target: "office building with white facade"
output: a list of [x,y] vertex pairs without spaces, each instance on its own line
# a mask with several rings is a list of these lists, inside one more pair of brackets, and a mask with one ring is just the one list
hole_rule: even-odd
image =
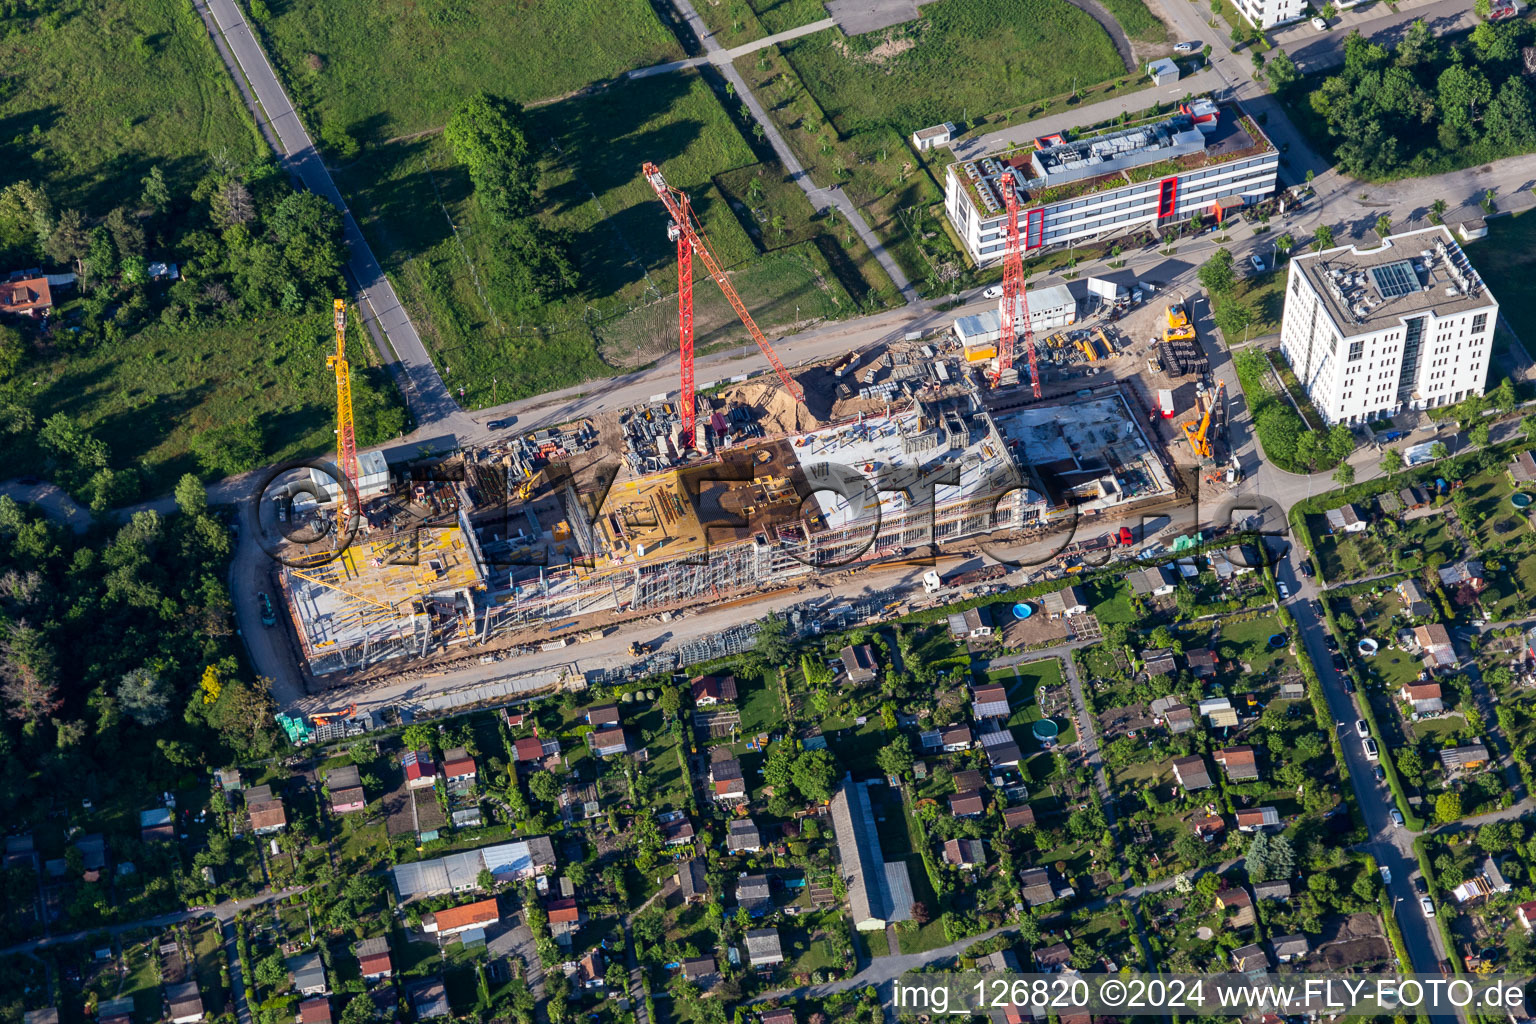
[[1365,422],[1403,410],[1446,406],[1484,391],[1499,306],[1447,228],[1441,226],[1390,236],[1374,250],[1345,245],[1291,259],[1281,331],[1281,351],[1319,412],[1329,424]]
[[977,263],[984,266],[1001,260],[1006,244],[1006,208],[1003,188],[1014,187],[1020,201],[1019,228],[1025,252],[1176,224],[1196,214],[1219,219],[1232,210],[1270,196],[1275,188],[1280,155],[1251,118],[1234,105],[1220,105],[1203,98],[1181,106],[1174,116],[1071,140],[1057,134],[1036,139],[1030,148],[949,164],[945,171],[945,204],[947,217]]
[[1234,0],[1236,7],[1253,26],[1260,29],[1266,29],[1296,21],[1303,17],[1308,6],[1305,0]]

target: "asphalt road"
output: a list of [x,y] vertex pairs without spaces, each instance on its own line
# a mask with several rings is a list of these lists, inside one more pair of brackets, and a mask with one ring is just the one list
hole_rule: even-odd
[[416,330],[328,172],[262,50],[233,0],[207,0],[207,6],[282,147],[284,168],[310,191],[324,197],[342,211],[345,239],[349,252],[348,270],[357,290],[358,302],[366,320],[382,330],[386,339],[380,351],[387,363],[397,363],[404,372],[403,394],[417,423],[470,427],[468,417],[461,411],[438,374]]

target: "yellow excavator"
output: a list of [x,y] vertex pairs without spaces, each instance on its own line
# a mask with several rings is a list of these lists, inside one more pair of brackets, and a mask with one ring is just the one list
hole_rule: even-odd
[[1183,432],[1195,455],[1202,460],[1209,460],[1213,458],[1213,452],[1210,436],[1213,413],[1220,409],[1224,394],[1224,382],[1218,382],[1214,392],[1210,398],[1204,400],[1204,413],[1199,421],[1187,421],[1182,426]]
[[1196,337],[1196,333],[1187,311],[1182,303],[1172,303],[1166,309],[1167,326],[1164,332],[1164,340],[1168,342],[1180,340],[1192,340]]
[[629,653],[631,657],[636,658],[644,656],[653,652],[655,648],[654,644],[636,640],[631,642],[629,646]]

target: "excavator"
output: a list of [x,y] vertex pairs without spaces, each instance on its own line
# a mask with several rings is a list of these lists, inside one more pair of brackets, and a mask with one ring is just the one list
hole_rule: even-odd
[[639,658],[651,653],[656,649],[654,644],[636,640],[631,642],[629,646],[629,653],[632,658]]
[[1166,309],[1167,327],[1164,332],[1164,341],[1169,342],[1195,339],[1196,333],[1187,311],[1182,303],[1172,303]]
[[1194,453],[1200,459],[1207,461],[1213,459],[1213,450],[1210,437],[1213,414],[1222,408],[1225,382],[1218,382],[1214,392],[1209,398],[1204,400],[1205,407],[1203,417],[1198,421],[1187,421],[1182,426],[1185,437]]

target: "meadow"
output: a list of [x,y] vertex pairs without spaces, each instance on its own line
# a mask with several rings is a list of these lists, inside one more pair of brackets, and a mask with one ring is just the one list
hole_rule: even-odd
[[[655,160],[669,183],[687,191],[712,248],[763,329],[771,333],[798,320],[850,314],[871,289],[889,285],[861,245],[815,225],[816,214],[798,188],[781,189],[782,170],[760,164],[761,159],[708,81],[691,71],[639,80],[526,111],[528,135],[544,144],[540,218],[549,228],[565,233],[581,282],[573,294],[538,304],[504,283],[497,230],[472,196],[468,178],[435,134],[378,146],[338,175],[338,182],[403,295],[451,388],[465,387],[465,405],[479,407],[548,391],[649,363],[676,347],[676,246],[667,239],[667,214],[640,172],[643,161]],[[726,300],[695,264],[696,342],[700,348],[748,341]],[[747,200],[745,179],[761,168],[768,183],[762,200]],[[736,211],[717,181],[728,180],[741,190]],[[769,214],[759,223],[753,205]]]
[[211,154],[221,153],[241,165],[265,150],[197,15],[183,0],[72,0],[48,5],[47,15],[0,17],[0,162],[6,167],[3,182],[29,179],[46,187],[56,207],[77,207],[100,215],[116,205],[139,198],[140,182],[151,166],[159,165],[173,191],[191,186],[206,168]]
[[[194,10],[180,0],[73,0],[51,5],[48,14],[0,20],[0,119],[0,157],[7,165],[6,181],[28,178],[46,190],[57,208],[75,208],[97,221],[116,205],[138,209],[143,178],[151,166],[162,169],[178,217],[187,212],[188,195],[218,157],[240,167],[268,153]],[[4,386],[0,404],[25,407],[37,423],[64,411],[110,446],[113,467],[139,469],[144,498],[169,491],[182,473],[200,469],[192,453],[193,438],[208,428],[250,419],[259,430],[263,461],[326,451],[333,446],[334,386],[323,360],[332,341],[329,314],[287,315],[274,312],[255,322],[218,322],[197,328],[168,326],[155,319],[116,342],[73,348],[64,336],[84,299],[77,293],[65,293],[53,335],[35,340],[21,372]],[[378,412],[399,404],[369,340],[351,337],[360,441],[382,440],[375,428]],[[32,432],[25,432],[14,446],[15,471],[43,473],[46,467]],[[23,266],[39,265],[29,232],[7,233],[4,244]],[[159,303],[162,285],[143,286],[152,306]],[[172,259],[188,259],[172,242]]]
[[499,0],[267,0],[270,17],[254,19],[272,62],[312,132],[324,139],[344,132],[364,147],[425,129],[439,129],[463,99],[480,89],[523,103],[560,97],[636,68],[682,58],[684,54],[673,33],[660,20],[648,0],[562,0],[558,2],[510,3]]
[[718,42],[728,49],[762,37],[816,22],[828,17],[828,13],[821,0],[699,0],[694,6]]
[[[330,451],[334,445],[335,380],[325,366],[326,350],[335,351],[328,313],[276,318],[254,323],[225,324],[180,332],[154,325],[109,348],[105,346],[43,364],[29,373],[31,404],[38,422],[60,411],[69,414],[111,446],[114,467],[137,467],[144,478],[142,492],[145,498],[169,492],[182,474],[200,470],[191,445],[198,432],[249,419],[256,425],[268,461]],[[348,351],[353,369],[353,397],[359,444],[368,445],[390,439],[379,434],[378,414],[400,403],[370,340],[360,327],[349,332]],[[29,446],[16,453],[26,470],[41,470],[40,454]]]
[[1089,15],[1070,5],[1039,0],[1020,0],[1002,5],[985,0],[946,0],[923,7],[919,20],[849,39],[835,29],[791,40],[780,47],[838,133],[850,135],[893,124],[904,134],[921,126],[978,117],[1124,74],[1124,68],[1108,35]]

